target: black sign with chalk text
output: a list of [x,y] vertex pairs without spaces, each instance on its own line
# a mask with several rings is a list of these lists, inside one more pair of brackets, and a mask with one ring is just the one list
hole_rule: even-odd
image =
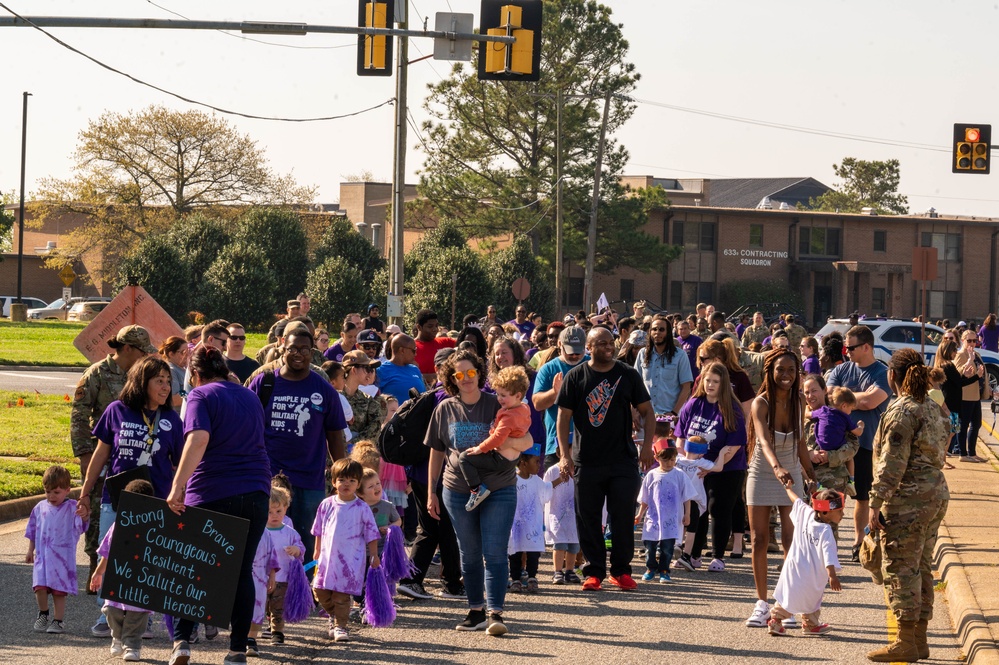
[[110,546],[107,569],[100,594],[102,598],[197,622],[225,628],[229,622],[249,526],[245,519],[192,507],[179,516],[171,511],[164,500],[130,492],[122,492],[119,501],[114,533]]

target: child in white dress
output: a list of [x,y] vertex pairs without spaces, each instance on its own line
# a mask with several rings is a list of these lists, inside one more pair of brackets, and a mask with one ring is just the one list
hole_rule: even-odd
[[536,593],[538,589],[537,573],[541,554],[546,550],[544,531],[544,505],[550,501],[554,487],[566,482],[561,476],[550,482],[542,479],[539,475],[541,455],[541,445],[536,443],[533,447],[523,452],[518,462],[517,479],[517,505],[509,542],[511,584],[509,588],[510,592],[516,593],[525,590],[521,578],[526,557],[527,584],[525,589],[530,593]]
[[795,615],[802,615],[801,628],[805,635],[823,635],[833,630],[829,624],[820,622],[821,603],[827,579],[832,590],[841,591],[841,585],[836,571],[840,570],[835,539],[830,525],[840,523],[843,517],[844,495],[833,490],[821,490],[812,496],[813,508],[807,505],[790,487],[785,487],[786,492],[793,502],[791,517],[794,528],[794,535],[774,592],[775,603],[768,624],[769,634],[776,636],[786,635],[786,629],[781,622]]
[[[550,500],[545,504],[546,535],[553,547],[553,557],[554,571],[552,583],[558,585],[567,583],[580,584],[581,580],[574,568],[574,558],[581,551],[576,524],[574,493],[574,479],[570,476],[564,477],[560,468],[557,464],[546,469],[543,480],[554,484]],[[560,481],[558,485],[554,485],[556,480]]]

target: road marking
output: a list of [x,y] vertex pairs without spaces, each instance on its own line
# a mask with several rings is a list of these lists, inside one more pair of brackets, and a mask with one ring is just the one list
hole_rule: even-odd
[[54,380],[64,380],[63,377],[54,377],[46,376],[38,374],[24,374],[13,372],[8,372],[4,371],[6,372],[2,372],[2,376],[11,376],[15,377],[31,379]]

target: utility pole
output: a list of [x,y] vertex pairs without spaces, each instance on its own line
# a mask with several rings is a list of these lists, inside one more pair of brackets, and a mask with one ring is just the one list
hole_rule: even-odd
[[587,252],[584,279],[584,287],[583,308],[587,310],[594,301],[594,275],[597,222],[601,179],[602,163],[609,112],[609,107],[612,94],[609,88],[605,93],[603,114],[597,150],[595,169],[590,222],[588,232]]
[[[22,294],[23,250],[24,213],[25,205],[25,182],[26,160],[26,132],[28,100],[32,93],[25,91],[23,95],[22,126],[21,156],[20,169],[20,189],[19,210],[18,251],[16,301],[19,304],[23,303]],[[10,319],[14,320],[13,310]]]
[[562,93],[560,87],[556,93],[556,124],[557,128],[555,169],[556,179],[556,249],[555,270],[556,312],[560,320],[563,306],[564,280],[563,237],[563,215],[562,194],[563,190],[562,175]]
[[[396,87],[393,185],[392,222],[391,275],[390,293],[394,295],[398,304],[397,316],[390,317],[389,321],[403,327],[402,307],[404,300],[404,222],[406,163],[407,120],[408,50],[408,37],[401,34],[398,38]],[[402,31],[408,28],[408,0],[403,0],[396,5],[400,12],[398,26]]]

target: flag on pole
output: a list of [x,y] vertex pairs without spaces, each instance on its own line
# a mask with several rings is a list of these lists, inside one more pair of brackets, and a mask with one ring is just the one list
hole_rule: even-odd
[[609,303],[605,294],[602,292],[599,297],[597,301],[597,312],[601,313],[609,309]]

